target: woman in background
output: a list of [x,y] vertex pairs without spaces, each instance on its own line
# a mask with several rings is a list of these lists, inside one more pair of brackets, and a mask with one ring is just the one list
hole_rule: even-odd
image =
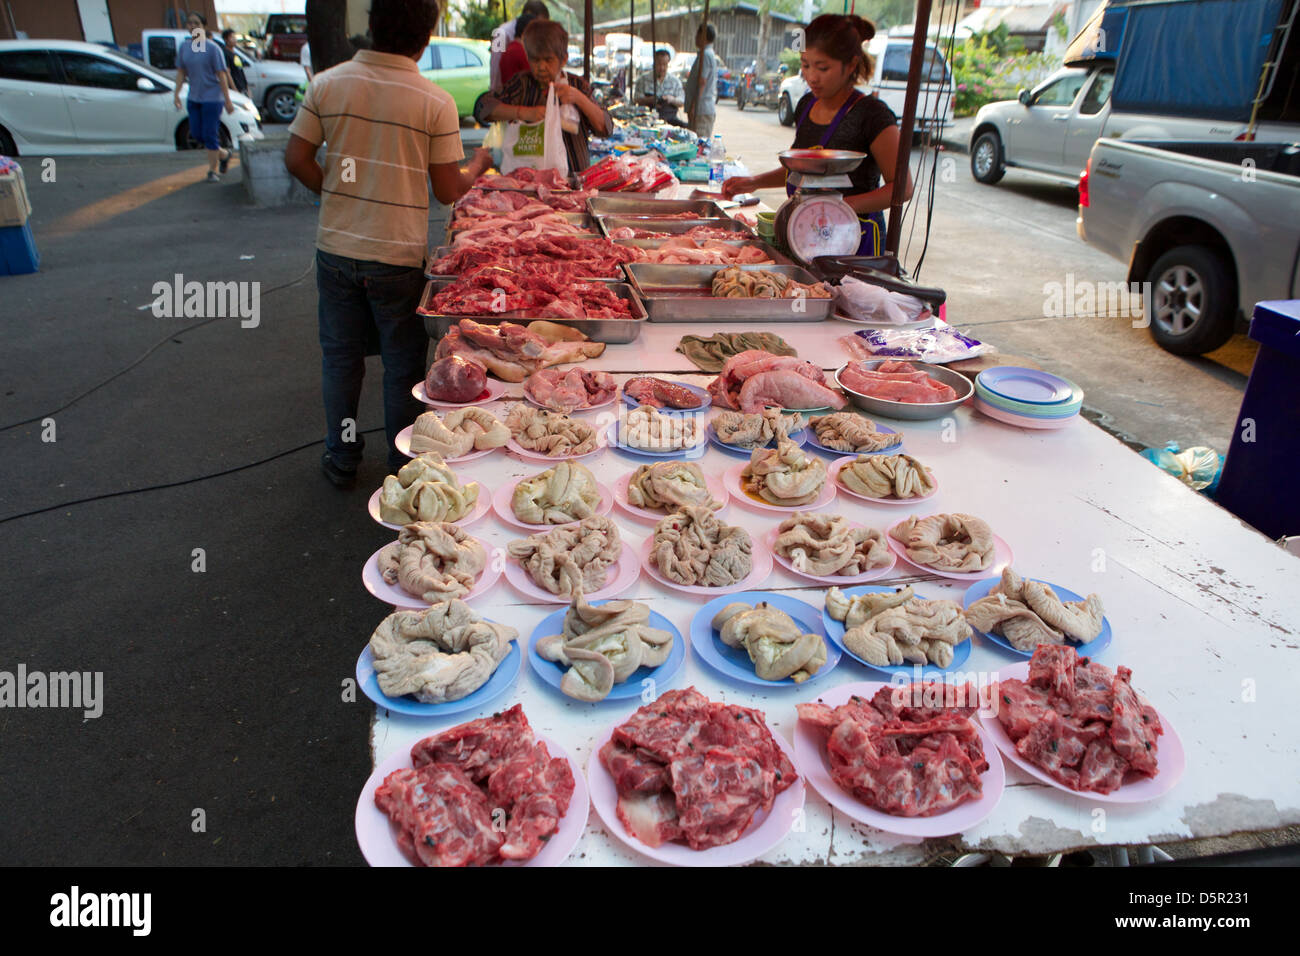
[[573,104],[579,112],[580,122],[577,132],[567,132],[563,134],[570,173],[584,171],[589,165],[588,139],[592,135],[604,137],[612,134],[613,122],[607,110],[595,103],[589,84],[579,76],[562,70],[568,56],[568,34],[559,22],[546,19],[536,19],[521,34],[530,69],[516,74],[499,94],[486,94],[480,98],[476,111],[478,122],[509,122],[538,123],[544,120],[548,90],[553,84],[559,104]]
[[[864,47],[876,32],[872,23],[858,16],[828,15],[817,16],[807,28],[805,48],[801,55],[801,72],[810,89],[795,107],[796,133],[792,148],[820,148],[849,150],[868,154],[855,170],[848,173],[852,185],[841,190],[847,203],[857,214],[863,232],[858,255],[879,256],[885,248],[885,223],[883,211],[891,205],[899,139],[896,116],[879,98],[856,89],[857,84],[870,82],[875,68]],[[733,177],[723,183],[724,198],[758,189],[786,186],[787,194],[795,192],[783,167],[754,177]],[[911,198],[912,182],[909,172],[903,200]]]
[[180,41],[177,56],[177,69],[173,100],[175,109],[179,110],[181,89],[188,83],[187,104],[190,137],[202,144],[207,151],[209,169],[207,182],[220,182],[220,173],[226,173],[231,153],[221,146],[219,136],[221,109],[233,114],[234,108],[230,95],[230,78],[222,46],[206,36],[206,20],[201,14],[191,13],[186,23],[192,37]]

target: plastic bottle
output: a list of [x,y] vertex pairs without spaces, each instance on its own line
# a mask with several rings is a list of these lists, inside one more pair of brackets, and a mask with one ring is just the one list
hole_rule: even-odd
[[713,135],[708,155],[709,169],[709,183],[712,188],[720,189],[724,178],[724,170],[726,153],[721,135]]

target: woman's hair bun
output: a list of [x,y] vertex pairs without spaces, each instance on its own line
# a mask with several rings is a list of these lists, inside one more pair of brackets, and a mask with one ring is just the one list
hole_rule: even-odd
[[869,20],[854,14],[850,14],[846,18],[861,37],[861,42],[866,42],[874,38],[876,32],[874,24]]

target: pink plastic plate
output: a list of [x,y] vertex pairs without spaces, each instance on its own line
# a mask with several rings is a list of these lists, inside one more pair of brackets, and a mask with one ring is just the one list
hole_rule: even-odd
[[[363,567],[363,584],[373,596],[397,608],[406,609],[422,609],[430,606],[429,602],[408,593],[399,586],[388,584],[383,578],[377,561],[381,548],[371,555]],[[488,563],[476,579],[473,588],[460,599],[468,602],[488,591],[501,577],[501,561],[493,559],[493,546],[479,540],[489,555]]]
[[425,394],[424,382],[417,383],[412,389],[412,393],[415,398],[427,405],[438,408],[454,409],[482,405],[500,398],[504,395],[508,386],[503,382],[489,378],[485,392],[472,401],[461,403],[454,403],[431,399]]
[[844,585],[848,586],[862,584],[888,576],[894,570],[898,557],[891,551],[889,564],[883,567],[855,575],[838,575],[822,576],[810,574],[795,567],[793,563],[775,551],[775,544],[780,532],[779,526],[767,532],[765,540],[775,562],[787,570],[799,576],[812,581],[829,585]]
[[[607,572],[606,586],[585,596],[587,601],[591,602],[618,597],[635,583],[640,573],[640,567],[632,542],[624,540],[619,559]],[[544,603],[571,604],[571,596],[551,593],[534,582],[519,562],[512,558],[507,560],[505,574],[507,581],[523,595]]]
[[898,522],[885,532],[888,545],[903,562],[921,571],[954,580],[973,581],[1001,575],[1003,569],[1013,563],[1014,555],[1009,545],[999,536],[993,535],[995,547],[995,557],[993,565],[988,570],[972,572],[948,572],[918,564],[908,558],[904,545],[893,537],[891,532],[904,522]]
[[722,594],[731,594],[759,588],[770,575],[773,567],[771,551],[761,546],[761,542],[753,549],[752,560],[752,569],[749,575],[741,581],[725,587],[691,586],[678,584],[666,578],[652,562],[650,557],[653,550],[654,539],[652,534],[641,545],[641,563],[645,570],[653,579],[667,588],[688,594],[716,596]]
[[562,460],[573,460],[590,457],[599,454],[605,450],[606,445],[603,433],[597,433],[597,447],[591,451],[577,455],[570,454],[553,456],[549,456],[525,448],[512,437],[505,447],[512,455],[531,462],[552,463]]
[[1078,419],[1078,415],[1071,416],[1061,419],[1038,419],[1019,415],[999,409],[976,397],[972,400],[975,408],[985,415],[998,421],[1015,426],[1034,429],[1053,430],[1067,427]]
[[587,405],[567,411],[562,409],[552,408],[536,400],[525,382],[523,389],[523,397],[530,405],[547,410],[570,414],[579,414],[607,407],[618,401],[619,393],[618,389],[608,398],[595,404]]
[[[629,472],[617,479],[613,489],[616,503],[625,511],[631,515],[642,520],[656,523],[666,516],[668,512],[651,510],[632,505],[628,500],[628,490],[633,472]],[[725,511],[729,498],[725,485],[721,477],[716,475],[705,475],[706,485],[712,497],[724,506],[715,513],[720,514]]]
[[[525,523],[515,517],[512,506],[513,493],[518,482],[525,479],[517,479],[500,488],[492,498],[493,509],[502,520],[514,526],[533,532],[552,530],[563,525],[537,525]],[[597,481],[596,486],[600,496],[600,502],[595,513],[599,515],[607,515],[612,509],[613,495],[609,488]]]
[[[968,801],[944,813],[926,817],[901,817],[873,809],[837,784],[832,777],[824,734],[801,719],[796,725],[793,743],[799,767],[808,783],[834,807],[857,821],[887,832],[905,836],[922,838],[946,836],[965,832],[990,816],[998,804],[1005,789],[1005,769],[991,735],[977,723],[989,769],[981,775],[982,795],[978,800]],[[870,699],[879,689],[895,686],[884,682],[865,682],[838,686],[818,696],[817,700],[833,708],[847,702],[852,695]]]
[[773,730],[773,737],[800,774],[795,783],[776,797],[770,811],[757,813],[750,825],[738,840],[728,845],[697,851],[682,843],[665,843],[658,847],[649,847],[626,830],[617,815],[618,794],[611,776],[600,761],[599,752],[618,726],[625,721],[625,716],[606,729],[593,746],[588,765],[591,802],[608,832],[632,849],[659,862],[682,866],[731,866],[751,862],[775,848],[791,830],[796,820],[801,818],[806,795],[804,779],[794,752],[780,734]]
[[[1158,739],[1157,775],[1153,778],[1130,775],[1119,789],[1109,794],[1073,790],[1049,776],[1046,772],[1021,757],[997,716],[988,710],[982,710],[979,715],[984,729],[1006,758],[1034,778],[1066,793],[1078,796],[1088,801],[1128,804],[1152,801],[1166,794],[1179,782],[1186,768],[1186,756],[1181,739],[1164,713],[1156,711],[1164,732]],[[997,674],[999,679],[1028,679],[1030,662],[1024,661],[1002,667]],[[996,701],[997,684],[991,686],[992,699]]]
[[938,494],[938,481],[934,481],[934,490],[928,495],[906,498],[889,497],[885,498],[879,498],[862,495],[847,488],[839,481],[839,475],[842,469],[852,462],[856,461],[856,455],[835,460],[829,467],[829,476],[839,492],[865,502],[876,504],[899,506],[910,506],[930,499]]
[[[479,481],[479,494],[470,513],[458,521],[454,523],[461,527],[467,527],[481,519],[490,510],[492,500],[490,491]],[[368,502],[368,512],[373,520],[385,527],[400,531],[404,525],[398,525],[382,520],[380,514],[379,501],[382,488],[375,490]]]
[[797,512],[821,510],[834,499],[836,491],[835,483],[828,477],[818,498],[808,504],[783,506],[772,504],[755,498],[748,494],[743,487],[741,474],[749,463],[741,462],[728,469],[725,475],[726,488],[731,498],[743,506],[763,511],[787,514]]
[[[354,818],[356,835],[361,851],[369,866],[410,867],[416,865],[398,848],[396,830],[385,813],[376,806],[373,794],[391,772],[411,765],[409,749],[396,752],[378,766],[366,781],[358,800]],[[556,831],[532,860],[504,862],[500,866],[556,866],[566,859],[582,837],[589,816],[590,802],[587,785],[580,768],[570,753],[551,738],[539,735],[536,739],[545,743],[553,756],[562,756],[568,761],[575,780],[575,789],[567,810]]]

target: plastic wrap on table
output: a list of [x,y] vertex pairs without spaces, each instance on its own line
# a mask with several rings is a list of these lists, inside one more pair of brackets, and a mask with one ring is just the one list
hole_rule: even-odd
[[840,341],[853,358],[895,358],[903,360],[917,360],[932,364],[943,364],[994,352],[996,348],[965,335],[945,323],[929,328],[913,330],[901,329],[864,329],[842,337]]
[[916,322],[931,315],[930,309],[925,303],[913,296],[891,291],[882,287],[865,282],[852,276],[846,276],[840,282],[837,292],[837,304],[843,312],[854,319],[875,322],[885,325],[902,325]]
[[654,155],[648,154],[644,156],[621,155],[607,157],[594,164],[581,174],[582,188],[596,191],[655,193],[678,183],[670,167]]
[[1140,454],[1193,489],[1212,497],[1218,485],[1225,458],[1212,449],[1204,446],[1198,446],[1180,451],[1178,444],[1172,443],[1161,449],[1145,448]]

